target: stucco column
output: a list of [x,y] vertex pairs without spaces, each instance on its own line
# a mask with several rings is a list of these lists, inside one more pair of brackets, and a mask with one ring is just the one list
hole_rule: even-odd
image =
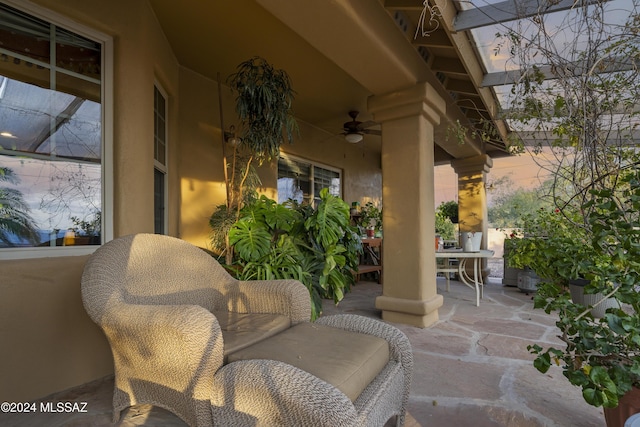
[[409,324],[419,327],[427,327],[438,320],[438,309],[443,303],[443,296],[437,294],[435,267],[435,209],[433,181],[434,177],[434,125],[438,123],[446,108],[444,101],[429,84],[423,83],[406,90],[369,98],[369,110],[382,126],[382,184],[384,243],[383,259],[384,277],[383,294],[376,299],[376,307],[382,310],[383,319],[392,322]]
[[[488,215],[486,189],[486,180],[487,174],[493,165],[492,159],[488,155],[485,154],[468,158],[454,160],[451,164],[458,176],[458,196],[459,228],[460,232],[483,232],[481,246],[482,250],[487,248],[488,226]],[[483,270],[486,269],[486,260],[483,258]]]

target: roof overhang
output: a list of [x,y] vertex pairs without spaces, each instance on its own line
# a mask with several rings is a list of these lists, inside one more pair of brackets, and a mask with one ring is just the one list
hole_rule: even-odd
[[[327,132],[328,137],[338,136],[350,110],[360,111],[359,121],[371,120],[366,107],[368,97],[405,89],[421,82],[429,82],[447,102],[446,116],[436,130],[436,163],[445,163],[451,160],[486,153],[493,157],[508,155],[506,144],[508,129],[498,118],[499,108],[492,88],[481,86],[486,72],[468,31],[455,29],[454,23],[461,12],[451,0],[437,0],[432,4],[442,11],[436,18],[439,24],[424,35],[420,34],[420,15],[425,11],[422,0],[348,0],[303,2],[288,0],[237,0],[233,2],[216,2],[197,0],[185,0],[179,3],[169,0],[149,0],[180,64],[211,79],[224,78],[233,72],[237,64],[255,55],[262,56],[277,67],[285,69],[291,77],[297,94],[293,110],[298,119]],[[464,143],[447,136],[447,129],[458,124],[471,128],[492,124],[491,138],[482,139],[469,132]],[[380,136],[366,134],[365,143],[379,151]]]

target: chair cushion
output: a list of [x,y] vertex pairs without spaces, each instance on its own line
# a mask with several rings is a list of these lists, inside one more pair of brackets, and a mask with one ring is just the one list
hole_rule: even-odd
[[346,331],[341,329],[305,322],[296,325],[270,338],[228,355],[228,362],[251,359],[266,359],[282,361],[299,368],[331,384],[345,394],[353,402],[373,379],[379,374],[389,361],[389,347],[387,342],[383,339],[370,335]]
[[236,313],[225,311],[214,311],[222,332],[224,344],[224,355],[226,360],[227,355],[263,340],[289,328],[291,324],[289,317],[283,315],[260,313]]

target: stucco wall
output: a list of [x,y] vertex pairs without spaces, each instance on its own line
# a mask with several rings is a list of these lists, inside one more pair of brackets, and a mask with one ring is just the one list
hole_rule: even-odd
[[0,401],[23,401],[40,397],[102,377],[113,372],[111,353],[103,333],[90,319],[83,308],[79,283],[87,256],[59,258],[47,258],[35,260],[0,261],[0,343]]
[[[97,379],[113,372],[111,353],[104,335],[86,315],[80,299],[80,279],[86,256],[0,262],[0,401],[21,401],[34,399]],[[114,44],[114,109],[113,145],[114,167],[114,236],[153,231],[153,82],[158,81],[169,94],[171,140],[177,141],[178,64],[147,2],[84,0],[37,0],[33,2],[49,9],[56,15],[112,36]],[[178,227],[178,174],[177,157],[170,157],[168,168],[173,180],[169,183],[170,205],[169,232],[176,235]]]
[[[210,229],[207,221],[215,208],[225,202],[225,191],[220,128],[220,114],[217,83],[185,68],[180,68],[180,79],[179,143],[176,148],[179,159],[180,179],[180,237],[201,247],[209,247]],[[380,155],[369,148],[375,137],[369,142],[354,144],[347,143],[341,135],[332,135],[304,122],[299,121],[300,134],[292,144],[285,143],[281,148],[282,152],[341,169],[343,173],[343,199],[349,203],[357,200],[363,205],[368,201],[380,202],[382,183]],[[262,184],[259,192],[273,199],[277,199],[277,162],[261,165],[258,171]],[[222,85],[222,99],[224,127],[228,130],[230,125],[237,124],[234,112],[235,106],[234,95]]]
[[[208,247],[208,239],[209,231],[208,220],[215,207],[224,203],[225,191],[221,142],[219,102],[217,83],[185,68],[180,68],[180,84],[181,102],[179,116],[179,144],[173,146],[179,159],[180,177],[180,225],[179,236],[192,243],[202,247]],[[223,90],[223,105],[229,105],[233,102],[229,93]],[[225,122],[231,123],[232,108],[224,108]]]

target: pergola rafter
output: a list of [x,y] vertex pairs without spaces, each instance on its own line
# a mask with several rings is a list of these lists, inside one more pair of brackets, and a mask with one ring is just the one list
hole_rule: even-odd
[[534,0],[509,0],[501,2],[458,12],[452,26],[455,31],[464,31],[530,17],[542,14],[546,14],[571,9],[577,7],[582,7],[600,2],[598,0],[587,0],[577,1],[573,0],[549,1],[541,2]]
[[532,73],[540,74],[545,80],[557,78],[559,74],[566,75],[571,75],[576,77],[588,73],[603,73],[628,71],[640,66],[639,59],[614,57],[614,58],[603,59],[596,68],[590,70],[585,62],[575,62],[562,65],[562,69],[554,65],[547,65],[541,66],[535,69],[527,70],[522,69],[491,73],[486,74],[483,79],[480,87],[488,87],[513,84],[519,82],[522,77]]

